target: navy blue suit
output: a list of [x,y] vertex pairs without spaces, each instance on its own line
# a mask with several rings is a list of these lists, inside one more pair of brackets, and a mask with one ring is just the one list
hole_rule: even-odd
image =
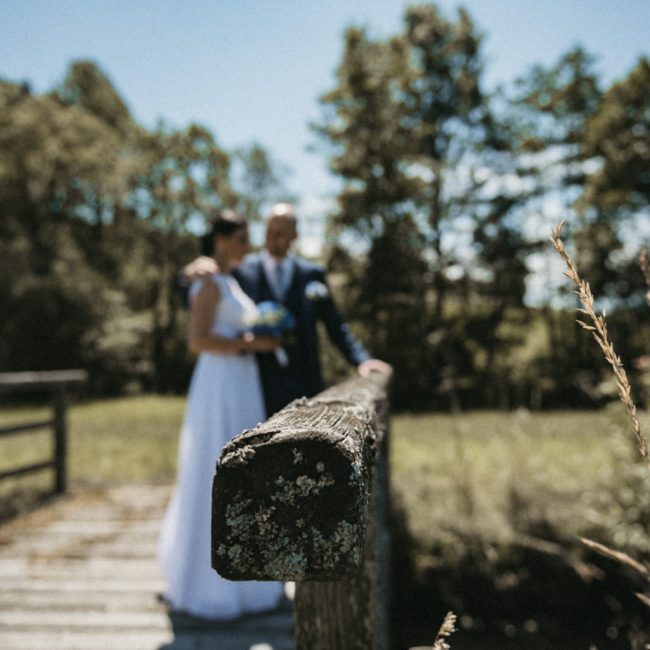
[[[284,346],[289,360],[286,366],[279,365],[274,353],[257,354],[266,406],[268,415],[273,414],[298,397],[315,395],[323,389],[319,351],[317,321],[322,321],[331,340],[351,364],[358,365],[371,357],[355,338],[341,318],[329,294],[324,298],[311,299],[306,296],[306,286],[312,282],[326,283],[324,269],[299,258],[290,257],[293,269],[291,283],[282,302],[295,318],[296,326],[291,342]],[[233,273],[244,291],[257,303],[268,301],[278,302],[267,280],[260,254],[247,257]]]

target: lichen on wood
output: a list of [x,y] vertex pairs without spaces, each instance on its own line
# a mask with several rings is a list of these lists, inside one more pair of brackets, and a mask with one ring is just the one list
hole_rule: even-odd
[[322,393],[314,398],[297,400],[265,422],[233,439],[223,450],[217,466],[213,489],[212,555],[213,565],[222,576],[235,580],[328,580],[355,575],[362,561],[368,512],[369,493],[378,438],[386,428],[377,423],[386,414],[386,380],[379,377],[374,380],[355,378]]

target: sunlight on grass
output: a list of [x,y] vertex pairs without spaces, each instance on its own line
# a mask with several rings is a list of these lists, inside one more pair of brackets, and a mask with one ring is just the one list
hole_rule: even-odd
[[[186,400],[176,396],[147,396],[129,398],[102,400],[73,405],[69,412],[69,481],[78,485],[98,485],[110,483],[141,482],[170,482],[175,478],[177,442]],[[0,469],[6,469],[49,458],[51,454],[51,435],[46,432],[24,434],[0,440]],[[0,424],[10,424],[43,419],[50,416],[49,407],[7,407],[0,410]],[[52,478],[42,475],[15,479],[11,483],[47,484]]]
[[451,544],[459,533],[481,536],[496,542],[508,542],[534,524],[546,521],[569,537],[607,524],[603,519],[616,508],[609,495],[624,495],[625,467],[635,466],[634,452],[627,433],[623,414],[613,409],[599,412],[474,412],[453,417],[445,414],[400,415],[393,418],[391,444],[392,485],[406,506],[409,526],[418,544],[424,547],[433,539]]
[[177,396],[149,396],[143,397],[106,400],[80,405],[72,409],[70,420],[71,433],[70,450],[70,476],[72,481],[87,483],[126,482],[156,482],[171,481],[175,478],[178,435],[185,407],[185,399]]

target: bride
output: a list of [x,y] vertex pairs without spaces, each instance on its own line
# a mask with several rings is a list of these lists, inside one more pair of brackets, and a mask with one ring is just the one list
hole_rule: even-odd
[[211,227],[210,240],[220,272],[195,282],[190,291],[189,348],[199,354],[190,385],[185,416],[180,436],[177,485],[165,515],[159,540],[158,554],[167,584],[164,596],[172,610],[181,611],[197,617],[213,619],[230,619],[243,614],[271,609],[277,605],[283,592],[281,582],[234,582],[223,579],[211,568],[211,513],[212,481],[219,452],[229,439],[265,419],[263,396],[254,352],[274,351],[280,344],[277,339],[243,334],[245,323],[254,320],[256,307],[229,273],[249,250],[248,230],[244,219],[230,210],[219,212]]

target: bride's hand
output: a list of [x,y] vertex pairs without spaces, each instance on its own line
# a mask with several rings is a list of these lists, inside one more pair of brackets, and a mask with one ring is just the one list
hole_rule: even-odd
[[264,336],[259,337],[255,337],[253,342],[255,351],[258,352],[272,352],[280,348],[281,344],[281,339],[274,337]]
[[281,345],[281,339],[276,337],[264,336],[256,336],[251,333],[246,333],[243,337],[246,351],[259,352],[272,352],[278,349]]

